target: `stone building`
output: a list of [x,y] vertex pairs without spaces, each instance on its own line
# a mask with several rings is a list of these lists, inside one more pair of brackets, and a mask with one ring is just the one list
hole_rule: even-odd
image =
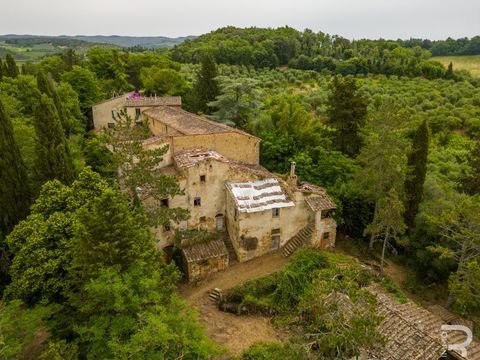
[[[336,206],[322,188],[306,183],[298,183],[294,163],[287,179],[271,173],[259,165],[260,139],[248,133],[182,110],[180,98],[144,98],[127,94],[94,106],[93,111],[94,127],[98,130],[114,126],[115,112],[125,108],[129,111],[133,111],[137,121],[147,121],[153,135],[143,143],[145,147],[151,149],[168,145],[168,150],[158,168],[161,174],[175,177],[185,194],[166,199],[157,206],[179,207],[188,209],[191,217],[186,221],[154,229],[159,247],[172,246],[175,229],[201,229],[220,233],[230,254],[230,261],[245,261],[279,249],[287,256],[304,244],[324,248],[335,246],[336,223],[333,217]],[[229,262],[224,260],[224,249],[212,253],[201,247],[182,251],[187,272],[191,279],[228,266]]]

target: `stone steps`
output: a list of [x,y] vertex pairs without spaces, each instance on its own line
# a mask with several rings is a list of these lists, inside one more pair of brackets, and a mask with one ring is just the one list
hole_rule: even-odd
[[300,247],[310,243],[313,232],[313,224],[309,224],[303,228],[293,237],[282,247],[282,253],[285,257],[289,257],[293,253]]
[[237,256],[233,245],[229,236],[228,233],[225,233],[223,240],[228,252],[229,258],[229,266],[230,266],[238,262]]
[[213,303],[218,304],[220,301],[222,297],[222,291],[218,288],[213,288],[209,293],[209,298]]

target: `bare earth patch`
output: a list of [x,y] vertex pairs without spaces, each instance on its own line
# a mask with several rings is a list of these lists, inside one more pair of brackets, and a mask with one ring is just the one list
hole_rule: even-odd
[[220,311],[210,300],[208,296],[209,292],[215,288],[226,290],[253,278],[273,273],[284,267],[288,261],[280,252],[274,252],[244,263],[238,263],[221,272],[214,274],[197,284],[185,284],[181,286],[179,292],[181,297],[198,310],[202,322],[206,328],[207,335],[216,342],[226,347],[230,355],[238,355],[256,342],[279,342],[287,340],[288,335],[280,330],[273,327],[269,318],[258,316],[238,316]]

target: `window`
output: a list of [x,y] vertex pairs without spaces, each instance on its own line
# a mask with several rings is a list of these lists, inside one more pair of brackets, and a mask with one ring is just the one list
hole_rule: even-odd
[[321,211],[321,219],[330,218],[332,218],[335,214],[335,210],[323,210],[325,211]]
[[109,129],[115,128],[115,123],[111,122],[110,121],[107,125]]
[[199,220],[201,223],[205,223],[206,222],[206,218],[207,217],[203,216],[199,218]]
[[280,209],[278,208],[273,208],[272,211],[272,217],[279,217],[280,215]]
[[234,210],[234,220],[237,220],[238,218],[238,210],[236,207]]
[[194,206],[201,206],[201,198],[199,197],[195,197],[194,200]]
[[143,124],[143,120],[136,120],[135,122],[136,126],[142,126]]
[[271,250],[277,250],[280,246],[280,229],[278,228],[271,230]]
[[141,114],[141,109],[139,108],[135,108],[135,113],[136,117],[139,117]]
[[206,181],[206,175],[201,175],[200,178],[200,182],[205,183]]
[[171,229],[169,224],[165,224],[167,225],[163,225],[163,231],[165,232],[169,232]]
[[169,206],[169,202],[168,198],[166,199],[161,199],[160,202],[160,206],[163,207],[168,208]]
[[329,232],[324,232],[323,235],[323,240],[329,240],[330,234],[329,236]]

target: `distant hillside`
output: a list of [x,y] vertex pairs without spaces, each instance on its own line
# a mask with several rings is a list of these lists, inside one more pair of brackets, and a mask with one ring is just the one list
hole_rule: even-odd
[[122,36],[113,35],[111,36],[83,36],[79,35],[81,36],[65,37],[89,42],[110,44],[125,47],[137,46],[141,46],[149,48],[157,48],[162,47],[169,48],[181,43],[187,40],[196,38],[196,36],[190,36],[173,38],[158,36],[144,37]]
[[67,36],[63,35],[59,36],[47,36],[25,35],[18,35],[10,34],[8,35],[0,35],[0,41],[3,41],[9,44],[21,46],[29,46],[48,43],[58,46],[70,46],[81,45],[86,43],[107,44],[123,47],[141,46],[148,48],[169,48],[181,43],[186,40],[196,38],[192,36],[173,38],[158,36],[139,37],[129,36],[120,36],[116,35],[106,36],[101,35],[91,36],[78,35],[76,36]]

